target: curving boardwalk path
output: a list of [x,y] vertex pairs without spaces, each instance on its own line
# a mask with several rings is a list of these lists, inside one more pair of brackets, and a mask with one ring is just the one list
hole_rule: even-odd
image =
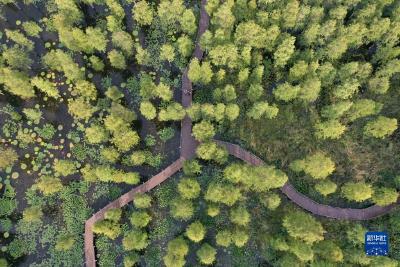
[[[187,159],[194,158],[198,142],[193,137],[191,133],[192,127],[192,120],[186,115],[182,121],[181,125],[180,158],[162,171],[148,180],[148,181],[134,188],[109,204],[94,214],[85,223],[84,245],[85,259],[85,263],[87,267],[96,267],[96,258],[94,244],[94,239],[93,226],[95,222],[104,219],[104,215],[107,210],[114,208],[120,208],[126,205],[133,200],[134,196],[138,193],[142,193],[147,192],[173,175],[183,167],[183,162]],[[196,44],[192,57],[201,60],[203,56],[203,52],[199,44],[199,39],[208,27],[210,19],[205,9],[205,5],[207,4],[207,0],[202,0],[201,3],[199,27],[198,30]],[[190,107],[192,103],[192,84],[188,77],[188,69],[186,68],[183,73],[181,90],[182,92],[182,105],[186,108]]]
[[[375,205],[367,208],[361,209],[342,208],[330,206],[318,203],[297,191],[288,181],[281,189],[281,190],[288,198],[299,206],[313,214],[336,219],[353,220],[368,220],[385,214],[389,212],[399,204],[400,204],[400,197],[396,203],[386,206],[381,206]],[[227,142],[215,140],[220,145],[225,146],[230,154],[254,166],[265,164],[260,158],[237,145]]]
[[[192,120],[186,115],[181,123],[180,152],[180,158],[156,175],[151,178],[146,182],[136,187],[112,202],[94,214],[85,223],[84,245],[85,259],[85,263],[87,267],[96,267],[96,258],[94,244],[94,235],[92,229],[95,222],[103,219],[106,211],[113,208],[120,208],[131,202],[137,193],[142,193],[147,192],[166,180],[181,169],[185,160],[193,158],[197,147],[199,143],[194,139],[191,133],[192,129]],[[280,190],[291,200],[299,206],[309,211],[313,214],[337,219],[358,220],[365,220],[377,217],[387,213],[397,205],[395,204],[383,207],[377,205],[363,209],[350,209],[333,207],[317,203],[300,193],[288,182]],[[261,159],[237,145],[222,141],[214,140],[220,145],[225,146],[230,154],[252,165],[261,165],[265,163]],[[205,9],[208,0],[201,0],[200,18],[195,49],[193,53],[192,58],[202,59],[204,51],[200,48],[199,41],[202,34],[207,30],[210,19]],[[184,108],[190,107],[192,103],[192,84],[188,77],[188,68],[183,71],[181,91],[182,89],[182,104]],[[398,203],[400,203],[400,197]]]

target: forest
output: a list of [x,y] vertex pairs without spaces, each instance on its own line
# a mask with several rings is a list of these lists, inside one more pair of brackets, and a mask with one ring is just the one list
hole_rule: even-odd
[[[375,267],[400,267],[400,137],[400,0],[0,0],[0,266],[65,267],[124,266],[174,267],[193,266],[254,267],[259,266],[292,267],[370,266]],[[386,256],[368,256],[364,250],[366,232],[387,232],[391,248]]]

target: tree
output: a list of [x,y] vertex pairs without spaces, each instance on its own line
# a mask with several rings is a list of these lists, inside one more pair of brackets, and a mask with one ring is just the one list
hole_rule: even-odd
[[296,38],[292,36],[288,35],[286,35],[276,49],[274,53],[274,65],[278,68],[284,67],[289,59],[290,59],[295,49],[295,45],[294,45]]
[[209,52],[209,57],[211,58],[211,62],[216,66],[226,66],[230,69],[232,69],[236,68],[239,62],[239,56],[237,47],[233,44],[228,43],[223,45],[218,45],[214,47],[211,48]]
[[148,152],[146,151],[135,151],[131,153],[130,160],[131,164],[138,166],[144,164],[148,157]]
[[337,190],[337,185],[333,182],[327,179],[320,181],[315,185],[316,192],[317,190],[321,195],[326,196],[333,193]]
[[247,95],[250,101],[254,102],[260,99],[264,92],[264,88],[259,84],[251,84],[248,91],[247,90]]
[[185,115],[185,112],[181,104],[174,102],[170,104],[165,108],[161,109],[158,116],[160,121],[166,121],[173,120],[177,121],[182,120]]
[[124,55],[120,52],[114,49],[109,52],[108,53],[108,59],[110,60],[111,66],[116,67],[114,68],[120,69],[122,70],[126,68],[126,61]]
[[85,128],[85,136],[88,142],[92,144],[96,144],[105,142],[109,140],[109,135],[105,128],[102,126],[98,124],[91,124],[89,127]]
[[155,95],[165,101],[169,101],[172,99],[173,95],[173,93],[169,86],[165,84],[162,82],[161,82],[156,86],[155,91]]
[[242,247],[248,242],[249,236],[245,230],[239,228],[235,228],[232,232],[232,240],[233,244],[238,247]]
[[385,206],[397,202],[399,195],[395,188],[388,188],[382,187],[380,188],[375,189],[372,197],[372,201],[378,205],[381,206]]
[[308,103],[313,102],[317,99],[321,90],[321,81],[316,77],[310,77],[303,81],[300,86],[301,89],[298,93],[298,98]]
[[52,69],[60,72],[64,72],[65,76],[71,81],[84,80],[84,72],[80,68],[78,64],[74,62],[71,56],[65,52],[59,49],[55,50],[52,50],[43,56],[42,60],[44,65]]
[[289,244],[289,251],[293,253],[301,262],[307,262],[312,261],[314,257],[314,253],[312,248],[310,244],[297,240],[290,240]]
[[201,167],[202,167],[197,160],[186,160],[184,163],[183,167],[183,171],[185,175],[196,175],[201,174]]
[[120,235],[121,231],[120,224],[114,221],[106,220],[100,220],[102,221],[97,221],[93,226],[93,232],[98,234],[102,234],[113,240],[117,238]]
[[119,102],[118,101],[125,96],[124,95],[116,86],[115,86],[109,86],[105,94],[107,97],[113,101]]
[[231,121],[235,120],[239,115],[240,111],[240,109],[238,105],[234,103],[230,103],[229,105],[228,103],[225,109],[225,115],[228,120]]
[[323,235],[325,232],[321,224],[310,215],[306,213],[299,211],[294,211],[284,216],[283,221],[283,226],[291,237],[301,240],[309,244],[311,244],[318,241],[322,241],[324,239]]
[[27,21],[22,23],[22,27],[28,36],[33,37],[39,37],[39,33],[43,31],[42,30],[40,26],[36,23],[33,21]]
[[85,80],[81,80],[77,81],[75,86],[73,90],[73,93],[82,97],[89,100],[95,100],[96,98],[97,91],[95,85]]
[[178,38],[176,42],[178,49],[179,53],[184,57],[187,57],[191,55],[193,48],[193,43],[191,39],[187,35],[183,35]]
[[161,46],[160,51],[160,56],[159,56],[161,60],[165,60],[169,62],[173,62],[173,61],[175,57],[175,51],[173,46],[169,44],[165,44]]
[[28,99],[34,97],[35,95],[32,85],[29,82],[29,77],[25,73],[10,69],[11,68],[6,68],[2,67],[4,68],[0,68],[0,84],[4,84],[4,89],[12,94],[16,95],[22,98],[23,99]]
[[264,195],[260,196],[260,202],[267,208],[271,210],[276,210],[279,206],[281,202],[281,199],[278,194],[274,193],[268,193],[266,194],[262,194]]
[[92,68],[96,71],[102,71],[104,68],[104,64],[102,60],[98,57],[94,55],[93,55],[89,57],[89,60]]
[[149,25],[152,23],[153,19],[153,11],[149,4],[144,0],[142,0],[134,4],[132,11],[132,12],[134,20],[136,20],[139,25]]
[[151,202],[152,200],[150,196],[146,194],[138,194],[134,196],[133,202],[135,207],[141,209],[145,209],[151,207]]
[[61,235],[57,240],[55,247],[56,251],[66,251],[72,248],[76,241],[74,236],[72,235]]
[[338,119],[343,115],[350,109],[353,104],[352,102],[348,101],[341,101],[330,105],[324,106],[321,111],[321,116],[326,119]]
[[33,77],[30,82],[34,86],[42,92],[46,94],[47,96],[55,98],[59,98],[60,97],[58,89],[53,83],[47,80],[43,79],[39,77]]
[[131,56],[133,53],[134,46],[134,42],[131,36],[131,35],[124,31],[116,31],[112,33],[112,42],[114,46],[115,47],[120,48],[127,56]]
[[135,264],[139,262],[140,258],[140,257],[137,253],[133,252],[130,253],[125,255],[123,260],[124,266],[125,267],[131,267],[135,266]]
[[140,250],[138,251],[145,249],[148,245],[149,243],[148,238],[148,234],[139,230],[132,230],[134,231],[129,231],[124,237],[122,241],[122,243],[124,250],[128,251],[135,250]]
[[24,71],[31,69],[31,66],[33,62],[29,55],[27,51],[25,51],[18,46],[14,46],[4,50],[2,55],[3,59],[7,64],[7,65],[13,69],[18,69]]
[[96,110],[96,108],[92,106],[89,102],[82,97],[78,97],[78,98],[73,100],[69,100],[68,105],[68,110],[71,115],[75,118],[79,120],[86,120],[90,118]]
[[143,211],[139,211],[137,212],[133,212],[131,216],[130,220],[133,226],[140,228],[146,227],[151,220],[151,217],[147,212]]
[[27,222],[33,223],[36,222],[40,222],[43,215],[43,214],[42,210],[40,206],[33,206],[26,208],[23,212],[23,220]]
[[140,105],[140,111],[145,118],[149,120],[151,120],[155,118],[157,114],[157,113],[156,109],[150,101],[142,101]]
[[17,161],[18,159],[18,155],[14,149],[9,147],[7,148],[0,146],[0,170],[3,170],[9,167],[12,167],[16,160]]
[[198,251],[197,249],[196,255],[198,256],[199,260],[202,264],[209,265],[210,265],[215,261],[217,250],[210,245],[206,243],[202,245]]
[[190,80],[194,83],[209,84],[213,75],[211,67],[209,63],[207,62],[203,62],[201,66],[197,58],[193,58],[195,59],[192,59],[189,65],[188,76]]
[[188,238],[192,241],[196,243],[200,242],[204,237],[206,233],[206,229],[203,224],[202,225],[200,221],[196,221],[192,223],[186,228],[186,232],[185,233]]
[[233,223],[238,225],[241,226],[246,226],[250,221],[250,215],[249,213],[244,206],[239,206],[230,210],[230,219]]
[[213,124],[207,121],[204,121],[204,120],[199,123],[198,123],[193,126],[192,133],[196,140],[200,141],[201,142],[210,140],[215,134],[215,130]]
[[295,86],[292,85],[287,82],[284,83],[279,85],[278,85],[274,91],[273,92],[274,96],[279,100],[283,100],[282,101],[288,102],[295,99],[300,91],[301,90],[300,86],[297,85]]
[[180,24],[183,32],[187,33],[191,35],[195,33],[196,31],[196,18],[192,10],[190,9],[186,9],[180,18]]
[[184,257],[188,254],[189,250],[189,248],[187,243],[182,237],[178,237],[168,242],[167,250],[167,254],[163,258],[164,264],[168,267],[180,267],[184,266],[185,262],[185,261]]
[[220,213],[220,209],[218,205],[210,203],[207,206],[207,215],[211,217],[215,217],[216,216]]
[[205,200],[216,203],[222,203],[229,206],[233,206],[239,199],[242,195],[239,188],[231,184],[227,184],[212,182],[208,187],[204,197],[206,199]]
[[112,147],[106,147],[102,149],[101,149],[100,153],[103,159],[111,163],[116,163],[120,155],[117,149],[116,149]]
[[277,115],[279,111],[278,107],[275,105],[270,106],[267,102],[257,102],[248,110],[247,115],[247,116],[253,119],[259,119],[264,116],[269,119],[275,118]]
[[77,169],[74,162],[70,160],[57,160],[56,162],[55,160],[53,167],[54,171],[58,173],[63,176],[67,176],[73,174],[77,172]]
[[112,221],[117,222],[121,219],[122,214],[122,210],[119,208],[114,208],[107,210],[104,215],[104,219]]
[[193,178],[184,178],[180,180],[178,184],[178,190],[181,196],[186,199],[194,199],[198,197],[200,193],[201,189],[199,183]]
[[232,236],[230,231],[226,229],[227,230],[222,230],[217,232],[216,237],[216,244],[223,247],[229,247],[232,242]]
[[329,240],[323,240],[315,245],[315,250],[318,255],[319,255],[323,258],[331,262],[342,262],[344,257],[341,248],[331,241]]
[[346,126],[341,124],[338,120],[327,120],[329,121],[321,122],[317,123],[314,127],[316,131],[315,134],[317,138],[322,139],[338,139],[342,136],[346,129]]
[[289,167],[295,172],[299,172],[303,171],[310,176],[315,179],[324,179],[335,171],[335,163],[327,156],[321,152],[317,152],[312,155],[307,156],[304,160],[296,160],[291,163]]
[[222,165],[226,161],[228,157],[228,153],[225,148],[219,146],[214,142],[209,142],[201,143],[198,147],[196,151],[197,156],[202,159],[207,160],[213,160],[218,163]]
[[45,195],[50,195],[58,192],[62,189],[63,185],[62,186],[61,180],[55,177],[54,177],[46,175],[40,177],[39,182],[36,183],[37,188]]
[[235,42],[236,44],[242,47],[245,46],[251,46],[257,48],[264,48],[269,44],[267,43],[268,35],[267,30],[257,24],[253,21],[249,21],[245,22],[241,22],[236,28],[235,35],[234,34]]
[[371,185],[367,184],[364,182],[349,182],[344,185],[343,185],[341,189],[343,196],[349,200],[359,202],[364,201],[372,197],[373,193],[373,190]]
[[353,105],[349,108],[348,114],[347,116],[350,121],[354,121],[360,118],[367,117],[365,116],[375,115],[379,113],[382,110],[383,104],[374,101],[369,99],[361,99],[356,101],[355,101]]
[[25,108],[24,107],[23,112],[27,118],[27,119],[31,121],[35,124],[39,124],[39,123],[42,118],[42,111],[41,113],[40,109],[32,108]]
[[120,132],[116,132],[111,140],[112,143],[116,146],[119,151],[124,152],[128,151],[134,146],[138,144],[140,140],[140,138],[136,131],[133,131],[129,129],[124,130],[126,131]]
[[193,216],[194,210],[193,204],[190,200],[186,200],[180,197],[176,197],[175,199],[171,201],[170,206],[171,215],[176,219],[178,219],[186,221],[190,219]]
[[364,134],[367,136],[378,138],[384,138],[392,134],[397,128],[397,119],[393,118],[389,118],[382,116],[378,116],[377,118],[367,123],[364,127]]

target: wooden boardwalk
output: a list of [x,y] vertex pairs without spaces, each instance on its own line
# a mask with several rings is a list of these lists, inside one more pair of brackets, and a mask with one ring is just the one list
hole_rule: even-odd
[[[186,115],[181,123],[180,152],[180,158],[162,171],[148,180],[148,181],[134,188],[109,204],[94,214],[85,223],[84,245],[85,259],[85,263],[87,267],[96,267],[96,258],[94,244],[94,235],[92,229],[95,222],[103,219],[106,211],[113,208],[120,208],[131,202],[137,193],[142,193],[147,192],[157,186],[180,170],[183,166],[183,162],[187,159],[193,158],[197,147],[199,143],[194,139],[191,133],[192,129],[192,120]],[[297,191],[290,183],[287,183],[280,189],[288,198],[301,207],[317,215],[338,219],[359,220],[364,220],[373,218],[385,214],[394,208],[397,204],[381,207],[376,205],[365,209],[349,209],[333,207],[317,203]],[[226,147],[230,154],[252,165],[261,165],[265,163],[261,159],[237,145],[230,143],[216,140],[217,143]],[[200,18],[195,49],[191,58],[203,59],[203,52],[199,44],[200,37],[208,28],[210,18],[205,10],[206,0],[201,0]],[[188,77],[187,68],[183,71],[181,91],[182,89],[182,105],[186,108],[190,107],[192,103],[192,84]]]
[[[400,203],[400,197],[396,203],[386,206],[382,206],[374,205],[370,207],[362,209],[355,209],[334,207],[318,203],[297,191],[288,181],[281,189],[282,193],[284,194],[293,202],[304,209],[316,215],[337,219],[348,220],[366,220],[375,218],[388,213]],[[228,153],[252,165],[258,166],[265,163],[260,158],[237,145],[227,142],[215,140],[217,143],[227,148]]]

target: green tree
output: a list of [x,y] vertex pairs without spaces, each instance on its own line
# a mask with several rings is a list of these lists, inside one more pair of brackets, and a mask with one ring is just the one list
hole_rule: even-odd
[[105,94],[107,97],[113,101],[119,102],[118,101],[125,96],[124,95],[116,86],[115,86],[109,86]]
[[7,148],[0,146],[0,170],[3,170],[7,168],[8,167],[12,167],[14,163],[18,160],[18,155],[14,149],[10,147]]
[[222,203],[226,205],[231,206],[235,204],[241,197],[242,195],[239,188],[231,184],[226,184],[213,182],[209,185],[205,194],[205,200],[216,203]]
[[56,162],[55,160],[53,167],[54,171],[58,173],[63,176],[67,176],[73,174],[77,172],[77,170],[76,166],[74,162],[70,160],[57,160]]
[[248,110],[247,115],[247,116],[253,119],[259,119],[264,116],[265,117],[269,119],[275,118],[277,115],[279,111],[278,107],[275,105],[270,105],[266,102],[257,102]]
[[342,124],[337,120],[328,120],[328,121],[316,123],[314,127],[315,129],[315,134],[317,138],[322,139],[338,139],[342,136],[346,129],[346,126]]
[[296,160],[291,163],[289,167],[295,172],[299,172],[303,171],[315,179],[324,179],[335,171],[335,163],[327,156],[321,152],[317,152],[312,155],[307,156],[304,160]]
[[364,182],[356,182],[358,183],[353,182],[349,182],[344,185],[343,185],[341,189],[343,196],[349,200],[359,202],[364,201],[372,197],[373,193],[373,190],[371,185],[367,184]]
[[93,55],[89,57],[89,60],[92,68],[96,71],[103,71],[104,67],[104,63],[103,62],[99,57]]
[[186,9],[180,18],[180,24],[183,32],[187,33],[191,35],[195,33],[196,31],[196,18],[192,10],[190,9]]
[[140,250],[139,251],[144,249],[148,246],[149,242],[148,238],[148,234],[139,230],[134,230],[127,233],[126,233],[122,240],[122,244],[125,251],[138,250]]
[[184,163],[183,167],[183,171],[185,175],[196,175],[201,174],[201,169],[202,167],[197,160],[186,160]]
[[125,255],[123,260],[124,266],[125,267],[131,267],[135,266],[135,264],[139,262],[140,258],[140,257],[137,253],[133,252],[130,253]]
[[168,267],[183,267],[185,264],[185,257],[188,253],[189,252],[189,248],[187,243],[182,237],[178,237],[168,242],[167,250],[167,254],[163,258],[164,264]]
[[79,120],[86,120],[90,118],[96,110],[97,109],[88,102],[88,101],[81,97],[78,98],[73,100],[69,100],[68,105],[68,110],[71,115],[75,118]]
[[336,245],[333,241],[327,240],[323,240],[315,245],[315,250],[316,254],[317,254],[323,258],[331,262],[342,262],[344,258],[343,252],[342,251],[340,247]]
[[27,118],[27,119],[31,121],[35,124],[39,124],[41,119],[42,119],[42,111],[41,113],[40,109],[32,108],[25,108],[24,107],[23,112]]
[[196,140],[200,141],[201,142],[209,140],[215,135],[215,130],[213,124],[207,121],[204,121],[204,120],[199,123],[195,124],[193,127],[192,133]]
[[178,50],[179,53],[184,57],[188,57],[191,55],[193,48],[193,43],[189,36],[185,35],[183,35],[178,38],[176,42]]
[[130,34],[124,31],[116,31],[112,33],[112,42],[114,46],[115,47],[120,48],[127,56],[131,56],[133,53],[134,46],[134,42]]
[[169,101],[171,100],[173,96],[173,92],[171,91],[170,87],[162,82],[161,82],[156,86],[155,91],[155,95],[165,101]]
[[324,106],[321,110],[321,116],[326,119],[338,119],[343,115],[350,109],[353,104],[352,102],[348,101],[339,101],[341,102],[334,103],[330,105]]
[[27,222],[33,223],[36,222],[40,222],[43,215],[43,214],[42,210],[40,206],[30,206],[32,207],[25,208],[25,209],[23,212],[23,220]]
[[117,149],[116,149],[112,147],[106,147],[102,149],[101,148],[100,154],[103,159],[111,163],[116,163],[120,155]]
[[144,164],[148,157],[148,155],[147,151],[135,151],[131,153],[130,160],[131,164],[138,166]]
[[397,119],[393,118],[389,118],[382,116],[378,116],[377,118],[367,123],[364,127],[364,134],[367,136],[378,138],[384,138],[392,134],[397,128]]
[[74,236],[72,235],[61,235],[57,240],[55,247],[56,251],[66,251],[71,249],[75,243],[76,241]]
[[197,156],[202,159],[207,160],[213,160],[218,163],[222,165],[226,161],[228,157],[228,153],[225,148],[219,146],[214,142],[204,142],[206,143],[201,143],[198,147],[196,151]]
[[63,185],[62,186],[61,180],[55,177],[44,175],[45,176],[41,176],[39,180],[36,184],[37,188],[45,195],[50,195],[58,192],[62,189]]
[[249,213],[244,206],[239,206],[230,210],[230,220],[235,224],[242,226],[247,226],[250,221],[250,215]]
[[127,129],[122,132],[116,132],[111,140],[112,143],[116,146],[119,151],[124,152],[128,151],[134,146],[138,144],[140,140],[140,138],[136,131],[130,130],[131,129]]
[[239,228],[235,228],[232,232],[232,240],[233,244],[238,247],[242,247],[248,242],[249,238],[249,236],[245,230]]
[[188,76],[191,81],[195,83],[206,84],[210,83],[213,73],[211,67],[211,65],[207,62],[203,62],[201,66],[197,58],[193,58],[195,59],[192,59],[189,65]]
[[301,240],[309,244],[311,244],[318,241],[322,241],[324,239],[323,235],[325,231],[320,223],[310,215],[306,213],[299,211],[294,211],[284,216],[283,221],[283,226],[291,237]]
[[96,98],[97,91],[95,85],[92,83],[85,80],[81,80],[77,81],[75,86],[73,89],[73,93],[83,97],[86,99],[91,100],[95,100]]
[[274,53],[274,63],[276,67],[280,68],[285,66],[291,57],[294,52],[295,48],[294,44],[296,39],[294,36],[286,35],[282,40],[281,42],[276,49]]
[[142,101],[140,105],[140,111],[141,113],[146,119],[151,120],[155,118],[157,114],[156,108],[154,106],[150,101]]
[[189,200],[184,199],[180,197],[177,197],[171,201],[170,206],[170,211],[173,218],[182,220],[186,221],[190,219],[193,215],[194,211],[193,203]]
[[210,245],[206,243],[202,245],[198,251],[197,249],[196,255],[198,256],[199,260],[202,264],[209,265],[213,264],[216,258],[216,254],[217,252],[215,248],[214,248]]
[[31,84],[37,88],[42,92],[46,94],[47,96],[55,98],[59,98],[60,97],[59,92],[56,86],[51,82],[47,80],[43,79],[39,77],[35,77],[31,79]]
[[119,208],[114,208],[107,210],[104,215],[104,218],[111,221],[118,222],[121,218],[122,214],[122,210]]
[[29,82],[29,77],[25,73],[10,69],[11,68],[0,68],[0,84],[4,84],[4,89],[12,94],[16,95],[22,98],[22,99],[26,99],[33,98],[35,95],[32,85]]
[[230,103],[229,105],[228,103],[225,109],[225,115],[228,120],[231,121],[236,120],[234,119],[238,118],[240,111],[240,109],[238,105],[234,103]]
[[85,136],[89,143],[94,144],[102,143],[108,141],[109,139],[109,135],[105,128],[103,126],[96,124],[92,124],[87,128],[85,130]]
[[312,261],[314,257],[314,253],[312,248],[310,244],[297,240],[290,240],[289,244],[289,251],[293,253],[301,262],[307,262]]
[[199,221],[194,221],[196,222],[191,223],[186,229],[185,235],[192,241],[196,243],[197,243],[204,239],[204,237],[206,233],[206,229],[203,224]]
[[133,226],[140,228],[146,227],[149,223],[151,220],[151,216],[145,211],[136,211],[138,212],[133,212],[130,218],[130,220]]
[[288,102],[295,99],[301,89],[299,85],[294,86],[290,84],[287,82],[284,83],[279,85],[278,85],[274,91],[273,92],[274,96],[279,100],[283,100],[282,101]]
[[361,99],[354,102],[354,103],[348,111],[348,115],[347,116],[350,121],[354,121],[360,118],[367,117],[365,116],[375,115],[379,113],[382,110],[383,104],[374,101],[369,99]]
[[140,25],[149,25],[152,23],[153,19],[153,11],[150,5],[145,0],[141,0],[141,1],[136,2],[132,10],[133,17],[136,22]]
[[161,60],[165,60],[169,62],[173,62],[173,61],[175,57],[175,51],[173,46],[169,44],[165,44],[161,46],[160,51],[160,58]]
[[333,182],[328,179],[324,179],[326,180],[319,181],[315,186],[316,191],[318,191],[321,195],[326,196],[333,193],[337,190],[337,185]]
[[184,178],[180,180],[178,184],[178,189],[180,196],[186,199],[194,199],[198,197],[200,193],[201,190],[200,185],[194,178]]
[[33,37],[39,37],[39,35],[42,31],[41,27],[36,23],[33,21],[27,21],[22,23],[22,27],[28,36]]
[[216,237],[216,244],[223,247],[229,247],[232,242],[232,235],[230,231],[228,230],[221,230],[217,232]]
[[264,48],[268,45],[267,41],[268,37],[268,33],[267,30],[257,24],[253,21],[248,21],[246,22],[242,22],[236,27],[235,36],[234,34],[235,42],[235,43],[239,45],[240,46],[249,46],[257,48]]
[[388,188],[382,187],[380,188],[375,189],[372,197],[372,201],[378,205],[381,206],[385,206],[397,202],[399,195],[395,188]]
[[122,70],[126,68],[126,61],[124,55],[120,52],[114,49],[109,52],[108,53],[108,58],[112,66],[118,69],[120,69]]
[[276,210],[279,206],[281,202],[281,199],[279,195],[275,193],[268,193],[260,196],[260,202],[267,208],[271,210]]
[[134,196],[133,202],[135,207],[141,209],[145,209],[151,207],[151,202],[152,200],[150,196],[146,194],[138,194]]
[[182,120],[185,115],[185,112],[181,104],[174,102],[170,104],[167,107],[160,110],[158,117],[160,121],[166,121],[173,120],[177,121]]

